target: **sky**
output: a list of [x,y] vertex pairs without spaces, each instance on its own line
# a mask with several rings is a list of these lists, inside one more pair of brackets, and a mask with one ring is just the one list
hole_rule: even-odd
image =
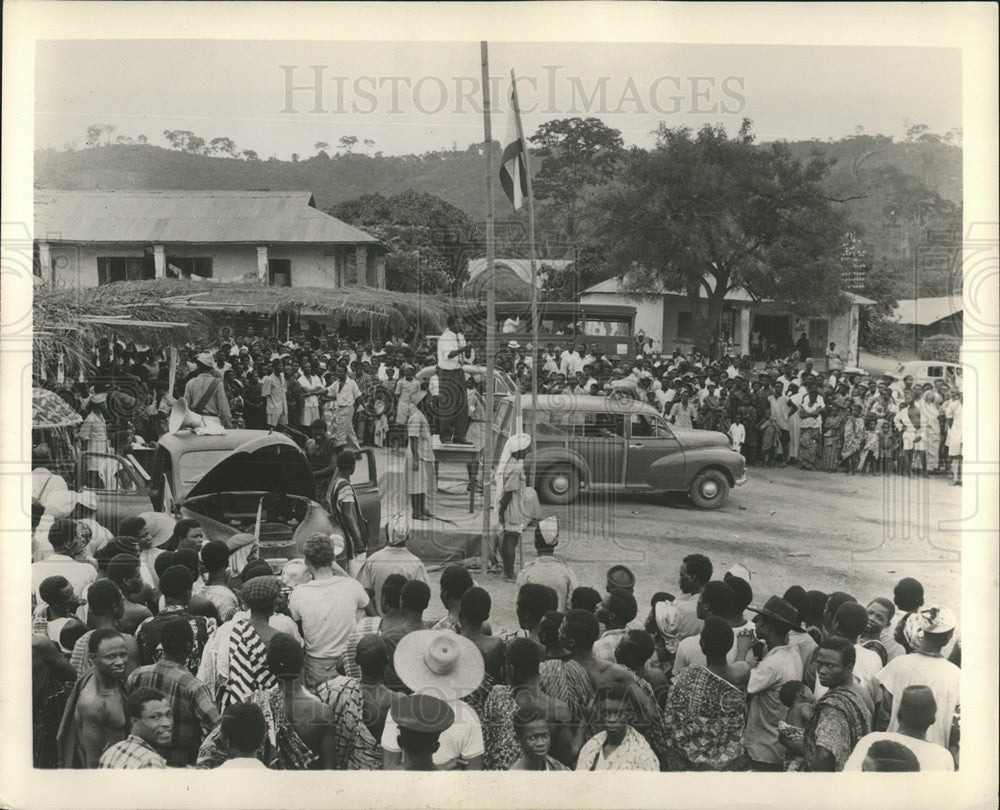
[[[115,125],[114,137],[146,135],[151,143],[166,146],[163,130],[188,130],[204,138],[227,137],[264,157],[314,154],[319,140],[337,150],[340,137],[358,137],[357,151],[403,154],[464,147],[483,140],[480,43],[191,40],[64,40],[39,40],[36,52],[35,142],[37,148],[83,147],[90,123]],[[960,51],[946,48],[606,43],[495,43],[489,44],[494,138],[501,139],[506,128],[510,69],[516,69],[524,129],[529,135],[545,120],[590,115],[621,131],[626,143],[649,147],[657,125],[698,127],[718,123],[735,133],[744,117],[752,119],[759,140],[838,139],[862,131],[904,138],[907,123],[924,124],[939,134],[962,125],[962,85]]]

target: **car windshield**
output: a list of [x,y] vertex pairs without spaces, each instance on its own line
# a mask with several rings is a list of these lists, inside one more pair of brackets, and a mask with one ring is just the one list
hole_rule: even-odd
[[180,483],[184,490],[190,489],[197,482],[210,470],[232,451],[223,448],[214,450],[196,450],[187,452],[180,456],[178,471]]

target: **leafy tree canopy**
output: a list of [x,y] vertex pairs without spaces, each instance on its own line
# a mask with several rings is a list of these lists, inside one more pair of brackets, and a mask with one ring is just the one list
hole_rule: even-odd
[[459,209],[436,196],[410,189],[398,195],[367,194],[336,205],[327,212],[374,235],[390,248],[386,263],[387,286],[394,290],[455,294],[466,279],[469,259],[483,252],[483,239],[475,222]]
[[597,203],[601,218],[600,234],[608,248],[608,261],[620,270],[628,270],[627,285],[636,291],[683,291],[691,301],[695,344],[705,350],[717,334],[724,295],[737,287],[760,299],[776,299],[800,311],[834,311],[842,302],[840,256],[846,230],[844,218],[821,187],[830,165],[818,153],[802,164],[781,143],[757,148],[747,119],[732,139],[723,127],[706,125],[695,134],[688,128],[669,129],[661,124],[656,145],[651,151],[632,150],[620,171],[620,179],[606,188]]

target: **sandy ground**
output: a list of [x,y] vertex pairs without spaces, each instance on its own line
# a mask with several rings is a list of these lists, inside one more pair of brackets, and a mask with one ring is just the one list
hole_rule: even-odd
[[[569,507],[542,507],[560,518],[562,536],[558,553],[576,572],[579,582],[603,590],[606,569],[615,563],[630,566],[637,578],[636,595],[643,616],[653,594],[661,590],[678,593],[677,575],[683,556],[697,551],[712,559],[717,578],[736,562],[750,569],[756,604],[794,584],[825,591],[844,590],[863,602],[878,595],[891,597],[894,584],[904,576],[914,576],[924,584],[927,602],[940,602],[960,611],[959,533],[962,489],[941,478],[876,477],[804,471],[791,468],[748,468],[748,484],[734,490],[722,510],[706,511],[695,508],[685,496],[644,493],[589,493]],[[434,513],[480,527],[482,516],[470,518],[462,468],[443,469],[441,487],[451,492],[439,492]],[[492,594],[494,627],[515,628],[514,587],[496,575],[473,572],[474,579]],[[406,499],[399,482],[402,458],[379,450],[379,475],[383,493],[383,515],[403,509]],[[432,572],[434,594],[428,616],[443,615],[436,584],[439,573]],[[535,555],[528,532],[521,548],[526,562]],[[421,531],[456,531],[453,527],[439,524]]]

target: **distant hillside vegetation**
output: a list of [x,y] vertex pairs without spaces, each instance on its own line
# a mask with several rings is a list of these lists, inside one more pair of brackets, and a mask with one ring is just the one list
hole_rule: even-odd
[[[105,145],[71,151],[40,150],[35,153],[35,185],[40,188],[83,189],[297,190],[312,190],[320,210],[366,194],[396,195],[410,189],[435,195],[478,219],[485,219],[485,177],[483,159],[477,146],[462,152],[431,153],[425,156],[374,156],[351,154],[328,157],[326,153],[296,162],[275,160],[253,160],[199,155],[148,145]],[[496,186],[496,203],[499,207],[503,192]]]
[[[35,185],[42,188],[82,189],[311,190],[321,210],[364,194],[396,195],[410,189],[432,194],[458,207],[478,222],[485,218],[484,165],[479,144],[462,151],[434,152],[423,155],[394,156],[351,154],[328,157],[325,153],[295,162],[272,159],[254,160],[206,156],[148,145],[105,145],[70,151],[42,150],[35,152]],[[883,136],[859,136],[831,142],[815,141],[788,143],[788,148],[803,160],[816,151],[837,161],[828,184],[833,195],[848,197],[861,189],[868,195],[863,199],[847,202],[853,219],[875,221],[883,216],[886,177],[915,191],[927,191],[960,205],[962,192],[962,153],[960,147],[939,143],[895,143]],[[498,212],[506,216],[507,208],[498,184],[494,187]]]

